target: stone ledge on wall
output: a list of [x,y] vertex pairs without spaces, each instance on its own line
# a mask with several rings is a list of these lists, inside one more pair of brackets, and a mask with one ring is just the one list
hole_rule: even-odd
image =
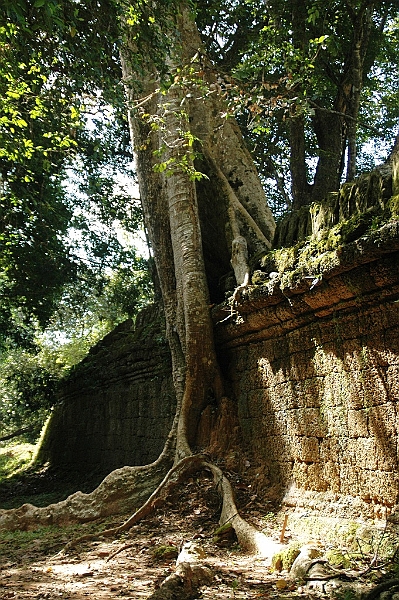
[[366,238],[361,238],[330,253],[324,265],[319,264],[317,273],[302,270],[291,286],[284,285],[284,274],[272,272],[261,285],[250,285],[242,294],[239,305],[232,310],[231,299],[213,308],[213,318],[217,342],[228,346],[241,345],[241,336],[246,344],[250,341],[247,335],[252,334],[252,340],[266,339],[300,327],[309,322],[362,304],[373,303],[375,296],[380,296],[383,290],[386,301],[397,298],[397,290],[390,287],[397,282],[399,247],[399,221],[393,221]]

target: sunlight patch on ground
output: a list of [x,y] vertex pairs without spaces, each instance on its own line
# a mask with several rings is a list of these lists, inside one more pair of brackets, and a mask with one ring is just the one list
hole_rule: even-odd
[[24,444],[9,445],[0,449],[0,481],[15,474],[17,472],[30,464],[34,455],[36,450],[36,445],[26,443]]

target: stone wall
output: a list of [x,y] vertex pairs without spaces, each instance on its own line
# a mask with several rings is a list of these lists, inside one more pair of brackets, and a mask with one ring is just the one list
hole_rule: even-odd
[[150,308],[140,314],[135,328],[130,320],[123,323],[101,341],[77,367],[63,384],[59,396],[59,402],[54,410],[39,452],[38,461],[67,469],[72,468],[88,474],[95,473],[100,477],[121,466],[147,464],[157,458],[162,449],[175,414],[175,399],[171,375],[170,356],[165,341],[158,309]]
[[[243,444],[251,465],[251,474],[259,489],[275,491],[287,504],[307,506],[313,504],[324,505],[328,514],[334,511],[354,512],[353,516],[383,517],[399,500],[399,227],[394,221],[374,236],[349,244],[336,258],[335,266],[327,270],[316,284],[305,278],[293,288],[281,289],[274,277],[268,284],[250,289],[235,317],[218,325],[219,352],[236,399]],[[226,314],[219,307],[214,319],[222,321]],[[357,501],[346,502],[351,497]]]
[[[335,250],[311,257],[312,272],[293,266],[293,276],[288,272],[267,272],[268,261],[263,262],[264,271],[258,273],[258,283],[243,292],[239,305],[232,310],[228,301],[213,309],[217,349],[239,424],[241,461],[259,494],[272,496],[290,506],[306,508],[314,507],[328,516],[382,518],[399,503],[399,220],[391,219],[388,223]],[[141,315],[135,328],[127,321],[96,346],[65,383],[39,454],[40,460],[58,466],[78,468],[85,472],[96,470],[101,475],[124,465],[145,464],[157,459],[173,419],[175,406],[169,354],[157,309],[150,308]]]

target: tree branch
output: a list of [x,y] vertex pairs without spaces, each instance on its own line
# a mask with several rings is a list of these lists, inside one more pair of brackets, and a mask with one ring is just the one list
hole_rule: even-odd
[[6,441],[27,433],[33,432],[35,430],[35,426],[33,424],[32,426],[21,428],[5,436],[1,437],[0,438],[0,442]]

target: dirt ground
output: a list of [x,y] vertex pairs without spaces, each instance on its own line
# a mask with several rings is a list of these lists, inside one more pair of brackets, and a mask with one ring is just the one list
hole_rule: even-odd
[[[264,598],[271,600],[321,600],[333,597],[339,600],[353,600],[364,595],[373,583],[365,581],[359,594],[343,589],[327,593],[327,589],[312,588],[291,581],[286,572],[272,573],[265,560],[245,554],[234,539],[215,541],[215,530],[219,527],[220,501],[212,480],[202,473],[177,487],[151,515],[118,538],[103,538],[97,535],[96,539],[79,544],[66,553],[65,544],[87,533],[99,534],[102,530],[118,526],[131,515],[119,515],[111,519],[61,528],[55,527],[42,528],[36,531],[0,532],[0,600],[19,599],[42,600],[68,599],[72,600],[135,599],[148,598],[167,576],[174,572],[177,553],[188,541],[200,549],[203,564],[209,567],[213,575],[212,582],[200,589],[196,599],[232,600]],[[258,528],[279,541],[285,516],[275,512],[271,503],[259,498],[249,484],[242,481],[234,474],[229,475],[236,490],[237,502],[241,515]],[[396,579],[398,594],[383,600],[399,600],[399,579]],[[292,542],[289,526],[285,533],[285,542]],[[373,575],[374,586],[383,573]],[[158,558],[160,549],[167,550]]]
[[[122,515],[115,519],[61,529],[53,527],[33,532],[0,533],[0,600],[13,599],[44,599],[53,600],[60,598],[80,600],[90,597],[94,600],[124,598],[138,599],[147,597],[174,569],[176,554],[172,551],[160,560],[154,555],[160,546],[174,546],[178,549],[189,540],[202,548],[205,563],[212,570],[213,578],[211,585],[202,588],[197,598],[214,599],[272,598],[282,595],[277,587],[281,576],[271,573],[264,561],[244,554],[233,539],[217,545],[214,540],[214,533],[217,528],[220,511],[220,501],[211,481],[203,477],[190,480],[149,517],[118,539],[99,539],[79,545],[68,553],[62,552],[65,543],[90,531],[98,531],[122,523],[129,515]],[[273,533],[278,539],[280,525],[262,503],[242,484],[238,491],[240,504],[246,517],[260,528],[266,528],[268,534]],[[302,595],[300,590],[290,589],[290,597]]]

